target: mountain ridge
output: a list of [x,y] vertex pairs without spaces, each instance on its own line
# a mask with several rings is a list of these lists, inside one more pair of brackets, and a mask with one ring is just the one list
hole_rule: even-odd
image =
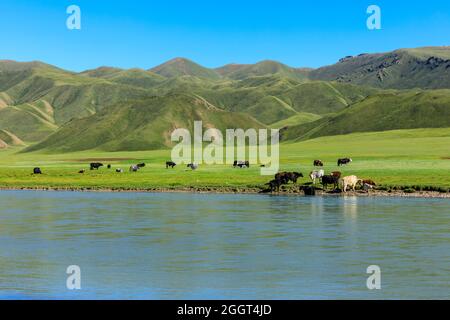
[[[365,54],[344,57],[335,64],[315,69],[291,67],[273,60],[264,60],[254,64],[230,64],[217,68],[206,68],[186,58],[176,58],[150,69],[124,69],[105,66],[76,73],[38,61],[20,62],[9,60],[0,60],[0,129],[11,134],[24,143],[32,146],[27,150],[37,150],[34,146],[38,145],[55,149],[55,145],[62,146],[58,135],[64,135],[70,125],[73,138],[65,135],[64,143],[75,148],[84,148],[83,143],[94,148],[98,146],[110,150],[167,147],[167,131],[172,125],[171,118],[188,126],[187,119],[179,119],[179,114],[186,112],[186,117],[195,115],[195,108],[204,111],[205,117],[213,117],[212,125],[220,127],[237,123],[249,123],[259,126],[283,129],[283,138],[287,141],[327,135],[378,129],[383,130],[433,125],[417,117],[418,113],[425,118],[427,110],[438,126],[449,125],[437,116],[436,109],[447,117],[447,102],[450,106],[450,47],[424,47],[412,49],[400,49],[387,53]],[[101,143],[100,137],[108,137],[107,130],[100,132],[95,127],[97,121],[108,118],[103,124],[114,123],[109,115],[113,112],[127,117],[132,123],[128,127],[132,132],[120,132],[116,142]],[[152,124],[152,128],[139,124],[141,120],[130,114],[131,109]],[[78,136],[84,136],[75,125],[87,132],[97,132],[99,136],[85,135],[85,140],[76,142]],[[168,112],[153,105],[154,101],[159,101],[170,108]],[[153,119],[135,107],[140,105],[143,110],[152,111]],[[138,132],[151,133],[154,137],[142,139]],[[186,102],[186,111],[180,106],[181,101]],[[380,117],[376,110],[391,117]],[[3,148],[9,144],[1,137]],[[183,95],[190,96],[188,100],[181,99]],[[210,109],[204,109],[205,100]],[[419,95],[408,96],[412,91]],[[144,106],[147,101],[153,108]],[[158,119],[165,125],[157,125]],[[416,104],[413,98],[420,98]],[[351,124],[345,128],[346,121]]]

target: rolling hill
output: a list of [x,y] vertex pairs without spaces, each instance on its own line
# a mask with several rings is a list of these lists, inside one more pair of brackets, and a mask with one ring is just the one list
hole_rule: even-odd
[[141,150],[168,147],[167,133],[176,126],[189,127],[193,119],[200,119],[212,126],[219,128],[251,125],[257,127],[283,128],[283,140],[288,141],[356,132],[419,128],[450,127],[448,109],[450,102],[450,47],[428,47],[413,49],[402,49],[387,53],[358,55],[341,59],[337,64],[316,69],[294,68],[275,61],[267,60],[254,64],[230,64],[215,69],[207,68],[185,58],[176,58],[149,70],[102,67],[77,73],[61,69],[42,62],[18,62],[0,59],[0,144],[2,148],[13,145],[30,145],[29,150],[71,151],[98,148],[105,150]]
[[305,124],[285,127],[282,133],[283,140],[305,140],[318,137],[339,135],[362,132],[371,132],[404,129],[429,128],[443,128],[450,127],[450,90],[413,91],[386,93],[380,93],[369,97],[360,102],[354,104],[334,115],[324,117],[312,122]]
[[203,121],[204,128],[217,128],[223,132],[228,128],[263,128],[263,125],[245,114],[233,113],[221,110],[202,98],[194,95],[178,94],[173,94],[161,97],[154,97],[125,104],[119,104],[107,110],[103,110],[90,117],[71,121],[65,125],[57,132],[43,142],[30,147],[28,151],[43,150],[47,152],[57,152],[78,151],[92,149],[97,149],[107,151],[116,151],[127,150],[132,151],[167,148],[173,145],[171,141],[171,132],[177,128],[184,128],[192,130],[194,121]]
[[266,60],[267,61],[262,61],[255,64],[242,65],[236,64],[232,64],[228,65],[215,69],[218,73],[225,77],[236,80],[241,80],[246,78],[258,76],[277,75],[283,77],[300,80],[306,80],[308,77],[309,69],[300,69],[292,68],[276,61]]
[[211,69],[206,68],[188,59],[182,58],[176,58],[171,60],[153,68],[148,71],[150,71],[165,77],[191,76],[208,79],[219,79],[220,75],[215,71]]

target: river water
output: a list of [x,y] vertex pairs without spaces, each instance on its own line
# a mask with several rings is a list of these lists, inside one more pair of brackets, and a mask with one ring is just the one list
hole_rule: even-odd
[[[169,193],[99,193],[20,191],[0,191],[0,299],[287,299],[416,299],[450,298],[450,201],[446,199],[326,197]],[[380,266],[381,290],[369,290],[366,284],[367,266]],[[81,290],[67,290],[67,267],[71,265],[80,266]]]

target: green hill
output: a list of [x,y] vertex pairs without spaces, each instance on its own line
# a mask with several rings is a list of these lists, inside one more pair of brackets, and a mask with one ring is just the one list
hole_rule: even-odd
[[378,91],[371,88],[359,87],[347,84],[320,82],[322,81],[306,82],[275,76],[264,76],[245,79],[231,85],[227,84],[209,89],[197,91],[203,96],[216,105],[226,110],[244,112],[248,114],[267,125],[290,118],[300,113],[312,113],[318,115],[338,112],[351,104],[361,100]]
[[163,82],[165,79],[164,77],[152,72],[140,69],[133,69],[125,70],[114,68],[106,67],[102,67],[97,69],[85,71],[79,74],[81,75],[96,78],[101,78],[106,79],[113,82],[121,84],[134,86],[142,88],[151,88]]
[[224,66],[216,69],[216,71],[222,75],[231,79],[240,80],[251,77],[259,76],[276,75],[283,77],[295,79],[300,80],[306,80],[309,72],[307,69],[296,69],[275,61],[267,60],[254,64],[245,65],[241,65],[233,64]]
[[31,147],[26,151],[43,150],[47,152],[66,152],[96,149],[107,151],[144,150],[166,148],[173,145],[170,138],[171,132],[177,128],[185,128],[192,131],[194,121],[202,120],[204,128],[217,128],[223,132],[228,128],[263,128],[263,125],[247,115],[227,112],[216,107],[201,97],[181,94],[175,94],[166,96],[150,98],[125,104],[120,104],[102,111],[90,117],[71,121],[43,142]]
[[42,140],[52,133],[61,125],[74,118],[82,118],[93,114],[105,107],[115,104],[120,101],[139,98],[149,95],[147,91],[136,86],[126,85],[103,79],[82,76],[40,63],[16,63],[8,62],[0,65],[0,92],[0,130],[7,130],[22,140],[29,142],[34,142]]
[[366,85],[380,88],[407,89],[417,88],[428,89],[433,89],[450,88],[450,47],[425,47],[427,48],[407,49],[402,49],[387,53],[379,54],[364,54],[354,57],[350,56],[342,59],[339,63],[314,70],[309,73],[309,77],[313,80],[336,81],[361,85]]
[[382,93],[371,96],[358,103],[352,105],[335,115],[327,116],[316,121],[290,127],[286,128],[282,134],[283,140],[304,140],[324,136],[330,136],[361,132],[370,132],[403,129],[430,128],[443,128],[450,127],[450,90],[435,90],[431,91],[413,91],[390,93]]
[[[450,126],[448,120],[449,90],[435,90],[442,88],[450,89],[450,47],[429,47],[413,49],[403,49],[381,54],[363,54],[356,57],[346,57],[337,64],[313,70],[293,68],[275,61],[264,61],[254,64],[231,64],[215,69],[205,68],[187,59],[176,58],[150,70],[102,67],[78,73],[68,71],[40,62],[18,62],[0,59],[0,131],[6,132],[27,144],[34,145],[29,149],[64,150],[83,150],[93,148],[108,150],[134,150],[153,149],[168,146],[167,135],[175,123],[187,127],[195,116],[219,128],[235,124],[249,124],[283,129],[283,140],[307,139],[321,136],[366,131],[379,131],[397,129],[441,127]],[[11,144],[4,135],[1,144],[3,148]]]
[[171,60],[149,70],[150,71],[165,77],[175,77],[188,75],[212,80],[220,78],[220,75],[214,70],[206,68],[190,60],[183,58],[176,58]]

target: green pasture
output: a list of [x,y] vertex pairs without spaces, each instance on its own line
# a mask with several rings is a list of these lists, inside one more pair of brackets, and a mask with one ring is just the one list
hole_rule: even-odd
[[[200,187],[258,187],[269,181],[271,177],[261,176],[259,166],[255,165],[248,169],[236,169],[228,165],[201,165],[195,172],[180,164],[173,169],[165,169],[165,161],[170,159],[170,150],[130,152],[113,152],[89,151],[61,154],[23,153],[17,147],[0,151],[0,187],[18,188],[23,187],[63,187],[86,188],[112,188],[129,189]],[[320,138],[296,143],[282,144],[280,148],[280,171],[301,171],[305,176],[300,182],[308,182],[307,174],[314,169],[312,165],[314,159],[324,160],[326,172],[340,170],[345,175],[356,175],[361,178],[369,178],[382,185],[421,186],[450,187],[450,128],[443,129],[427,129],[405,130],[355,134]],[[89,162],[97,161],[112,165],[112,169],[89,170]],[[128,171],[129,165],[144,162],[148,165],[136,174]],[[350,165],[338,168],[335,161],[341,157],[349,157],[354,160]],[[31,175],[33,167],[40,167],[43,171],[44,175]],[[121,174],[115,172],[115,168],[122,168],[126,171]],[[85,175],[77,172],[82,169],[86,169]]]

